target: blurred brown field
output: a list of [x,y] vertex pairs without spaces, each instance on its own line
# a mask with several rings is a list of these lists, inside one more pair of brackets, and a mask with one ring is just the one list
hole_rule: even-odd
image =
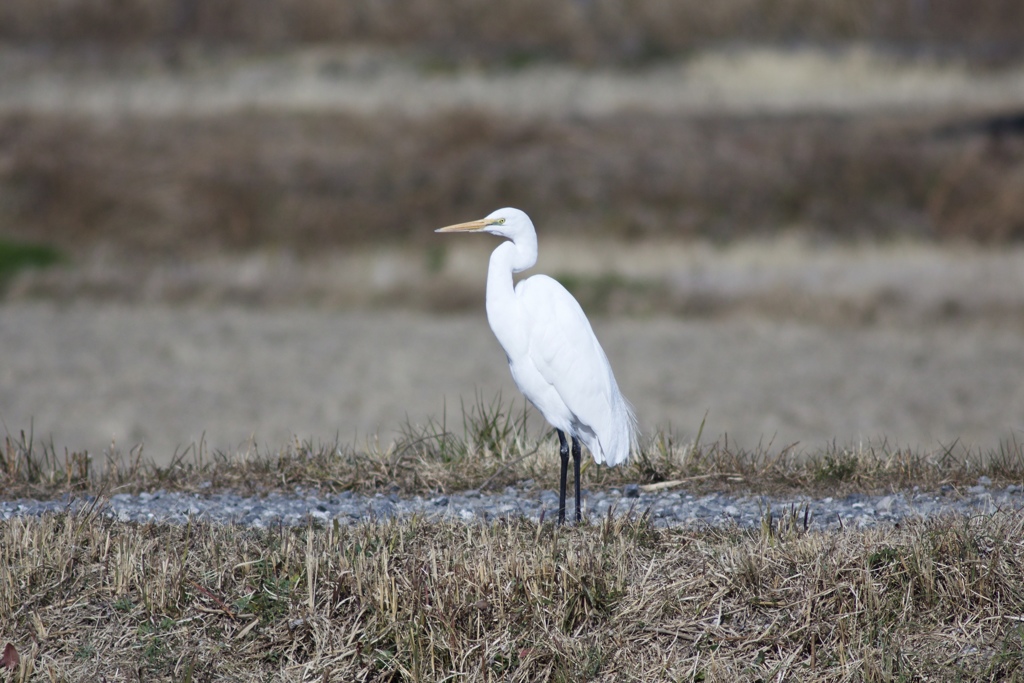
[[966,57],[979,64],[998,64],[1024,54],[1024,5],[1014,0],[775,0],[578,0],[555,3],[539,0],[499,3],[468,0],[347,1],[315,0],[9,0],[0,5],[0,40],[65,45],[79,43],[117,47],[161,43],[170,46],[182,41],[279,47],[287,44],[359,41],[415,50],[441,60],[468,60],[516,64],[534,59],[565,59],[583,63],[637,64],[703,49],[726,42],[787,44],[861,41],[900,51]]
[[[741,45],[813,46],[819,51],[860,44],[904,60],[951,60],[967,70],[999,69],[1024,56],[1024,4],[1007,0],[798,0],[697,2],[668,0],[484,3],[477,0],[337,3],[320,0],[11,0],[0,5],[0,48],[13,50],[4,113],[0,113],[0,234],[12,239],[45,242],[75,256],[101,247],[138,256],[281,248],[300,254],[355,244],[407,241],[426,244],[435,225],[515,204],[542,220],[545,233],[583,233],[616,239],[697,238],[719,242],[797,232],[825,241],[900,240],[1000,244],[1024,238],[1024,118],[994,102],[971,102],[966,108],[921,106],[826,112],[811,107],[787,112],[669,112],[620,110],[603,116],[506,116],[469,108],[414,115],[397,106],[380,115],[339,111],[277,111],[243,107],[229,113],[189,111],[152,116],[129,111],[90,116],[58,108],[43,111],[22,105],[23,65],[74,83],[84,62],[116,79],[126,69],[131,77],[183,73],[225,50],[285,56],[308,44],[375,45],[411,65],[413,75],[516,68],[538,62],[569,63],[574,69],[628,69]],[[1007,114],[1016,127],[991,125]]]
[[795,229],[826,240],[893,239],[957,240],[997,243],[1024,238],[1024,139],[971,132],[944,135],[938,122],[920,117],[799,115],[770,117],[622,115],[582,121],[517,121],[472,114],[452,114],[412,120],[397,116],[366,118],[347,115],[259,113],[227,116],[123,119],[115,123],[58,116],[8,116],[0,119],[0,226],[13,237],[46,241],[73,253],[111,244],[137,255],[279,247],[300,253],[367,242],[427,241],[438,223],[483,214],[500,205],[517,205],[543,217],[548,232],[584,232],[618,238],[707,238],[716,242]]

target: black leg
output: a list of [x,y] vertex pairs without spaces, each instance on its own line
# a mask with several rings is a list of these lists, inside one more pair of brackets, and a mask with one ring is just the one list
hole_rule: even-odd
[[568,463],[569,455],[569,447],[564,434],[561,430],[556,430],[560,443],[561,470],[560,477],[560,486],[559,505],[558,524],[561,525],[565,522],[565,505]]
[[575,488],[575,518],[577,525],[582,521],[581,512],[581,492],[580,479],[581,451],[579,443],[576,437],[572,437],[572,452],[574,464]]

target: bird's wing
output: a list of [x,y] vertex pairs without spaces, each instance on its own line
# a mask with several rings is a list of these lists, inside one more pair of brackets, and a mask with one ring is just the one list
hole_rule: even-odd
[[580,305],[564,287],[552,278],[542,275],[537,275],[520,282],[515,291],[527,319],[528,353],[539,373],[554,388],[575,418],[580,436],[600,463],[603,459],[611,438],[604,433],[617,427],[613,414],[617,407],[616,402],[621,400],[609,363]]

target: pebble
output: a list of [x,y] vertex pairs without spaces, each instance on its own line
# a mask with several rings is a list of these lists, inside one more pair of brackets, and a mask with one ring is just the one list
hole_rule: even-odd
[[[549,489],[538,489],[532,481],[528,486],[506,487],[499,493],[475,490],[432,497],[401,497],[395,493],[364,495],[349,491],[325,495],[312,490],[297,489],[289,494],[275,492],[262,497],[247,497],[231,492],[176,493],[163,491],[113,495],[102,504],[103,513],[118,521],[184,524],[190,519],[220,524],[241,524],[260,528],[329,523],[335,520],[343,524],[417,516],[432,520],[451,519],[469,521],[509,518],[552,519],[557,515],[558,493]],[[961,496],[944,489],[937,492],[909,491],[879,496],[853,494],[844,498],[799,496],[775,497],[713,493],[697,497],[681,490],[644,493],[636,483],[607,491],[584,491],[584,511],[591,519],[649,512],[655,526],[706,526],[737,525],[745,528],[758,527],[767,510],[777,519],[792,513],[802,525],[806,508],[810,528],[865,528],[907,519],[945,515],[990,514],[996,510],[1021,511],[1024,507],[1024,488],[1012,484],[1001,490],[991,489],[991,481],[971,487]],[[92,497],[72,498],[66,496],[58,500],[0,500],[0,520],[84,508]],[[570,494],[567,507],[574,505]]]

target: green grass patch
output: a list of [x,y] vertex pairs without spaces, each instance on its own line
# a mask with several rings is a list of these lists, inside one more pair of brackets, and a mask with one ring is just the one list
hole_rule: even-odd
[[33,268],[46,268],[60,263],[65,259],[60,251],[54,247],[44,244],[23,242],[0,238],[0,285],[21,270]]

